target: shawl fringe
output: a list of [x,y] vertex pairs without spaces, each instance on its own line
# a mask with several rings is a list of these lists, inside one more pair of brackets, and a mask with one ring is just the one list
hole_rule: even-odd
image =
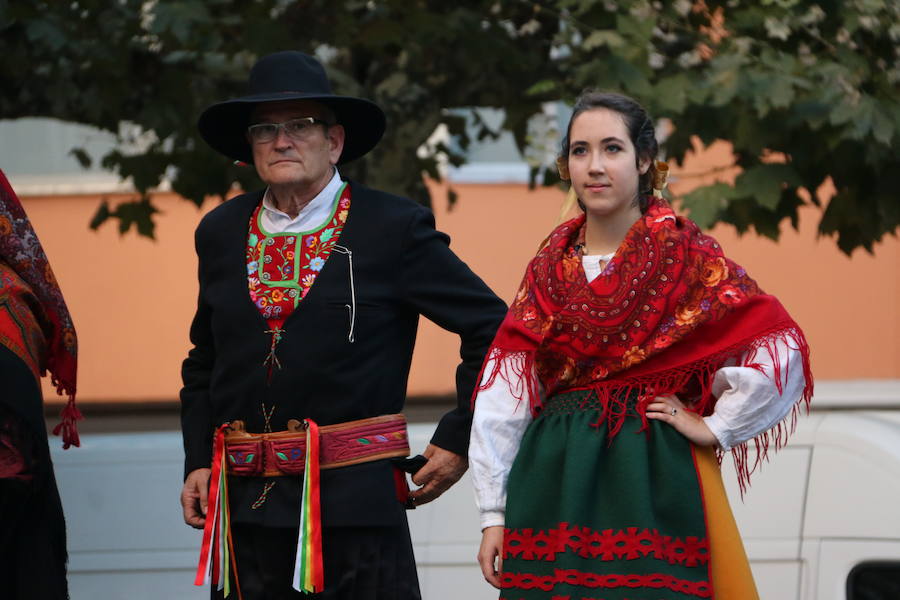
[[[699,386],[699,395],[686,399],[691,411],[704,416],[712,414],[716,400],[712,393],[712,385],[717,371],[730,359],[746,355],[741,365],[766,373],[763,364],[759,359],[764,354],[773,366],[773,372],[766,375],[774,379],[778,392],[783,393],[783,384],[790,368],[802,368],[805,382],[804,390],[787,416],[772,428],[732,448],[731,452],[742,497],[749,486],[750,476],[768,460],[770,450],[777,451],[784,447],[796,428],[798,415],[803,408],[808,414],[814,386],[810,365],[809,346],[801,329],[796,324],[777,326],[748,342],[736,344],[694,362],[664,370],[636,375],[618,375],[590,386],[573,388],[564,391],[590,390],[595,393],[601,406],[595,428],[606,426],[610,443],[622,428],[629,409],[629,398],[637,395],[637,411],[643,423],[639,431],[649,434],[649,423],[645,409],[658,396],[681,393],[682,397],[692,385]],[[542,387],[536,371],[535,350],[508,350],[495,346],[489,352],[479,379],[480,383],[472,399],[473,407],[477,393],[495,385],[498,377],[507,385],[512,396],[520,402],[527,402],[533,417],[537,417],[543,408]],[[776,346],[777,341],[800,353],[801,365],[782,365]],[[717,448],[717,457],[720,465],[725,453]],[[751,442],[755,449],[755,458],[751,459],[749,449]]]

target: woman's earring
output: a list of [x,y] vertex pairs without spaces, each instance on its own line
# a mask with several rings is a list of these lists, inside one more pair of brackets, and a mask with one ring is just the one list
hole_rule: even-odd
[[653,195],[660,198],[663,198],[662,191],[666,186],[669,167],[666,162],[660,161],[656,161],[652,180]]

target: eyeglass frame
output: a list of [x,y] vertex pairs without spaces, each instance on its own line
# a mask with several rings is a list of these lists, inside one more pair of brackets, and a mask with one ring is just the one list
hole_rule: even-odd
[[[288,138],[295,141],[301,141],[304,137],[297,137],[288,132],[286,126],[290,123],[301,121],[306,122],[310,125],[323,125],[326,129],[334,124],[318,118],[310,116],[293,118],[279,123],[256,123],[247,127],[246,134],[250,143],[257,144],[269,143],[277,139],[281,130],[284,130]],[[254,139],[253,129],[261,126],[275,126],[275,131],[274,136],[270,139],[262,140]],[[304,134],[309,130],[304,130]]]

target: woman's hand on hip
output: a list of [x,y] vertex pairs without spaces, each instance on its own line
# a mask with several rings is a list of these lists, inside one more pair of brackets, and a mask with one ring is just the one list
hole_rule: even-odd
[[718,440],[700,415],[687,409],[677,396],[673,395],[655,397],[653,402],[648,405],[646,411],[646,416],[651,419],[665,422],[674,428],[690,441],[699,446],[713,446],[718,444]]
[[492,526],[486,527],[483,531],[483,535],[477,558],[486,581],[496,588],[500,588],[502,565],[504,526]]

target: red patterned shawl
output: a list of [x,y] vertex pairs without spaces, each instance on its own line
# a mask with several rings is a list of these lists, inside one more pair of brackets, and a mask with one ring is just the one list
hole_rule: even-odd
[[[540,411],[540,386],[547,397],[575,389],[595,389],[604,409],[598,424],[605,422],[612,437],[622,426],[629,392],[638,392],[638,411],[647,427],[644,409],[655,396],[676,393],[693,401],[692,409],[703,415],[711,414],[715,401],[710,391],[715,373],[728,360],[747,355],[743,365],[758,368],[753,359],[764,351],[773,358],[779,391],[784,377],[773,342],[783,340],[801,352],[806,387],[792,413],[791,430],[800,404],[808,405],[813,389],[808,346],[802,331],[775,297],[763,293],[742,267],[725,257],[719,244],[688,219],[676,215],[664,200],[652,197],[647,211],[630,229],[618,250],[599,277],[588,283],[577,247],[584,236],[584,214],[557,227],[528,267],[523,282],[487,356],[495,360],[492,371],[479,389],[490,387],[499,375],[509,382],[520,400],[528,397],[534,415]],[[781,425],[756,439],[757,463],[764,458],[772,435],[777,449],[785,442],[789,430]],[[754,467],[747,465],[747,444],[733,449],[742,488]]]
[[[54,428],[53,434],[62,434],[64,448],[80,444],[75,421],[83,418],[75,405],[77,358],[77,341],[73,324],[61,292],[43,249],[19,200],[2,171],[0,171],[0,260],[10,268],[0,279],[0,295],[8,299],[0,308],[4,315],[1,324],[0,338],[29,365],[37,378],[49,371],[57,392],[68,396],[68,401],[61,414],[62,422]],[[39,325],[46,343],[36,344],[38,337],[30,333],[23,335],[28,328],[23,324],[31,318]],[[23,310],[29,313],[26,319]]]

